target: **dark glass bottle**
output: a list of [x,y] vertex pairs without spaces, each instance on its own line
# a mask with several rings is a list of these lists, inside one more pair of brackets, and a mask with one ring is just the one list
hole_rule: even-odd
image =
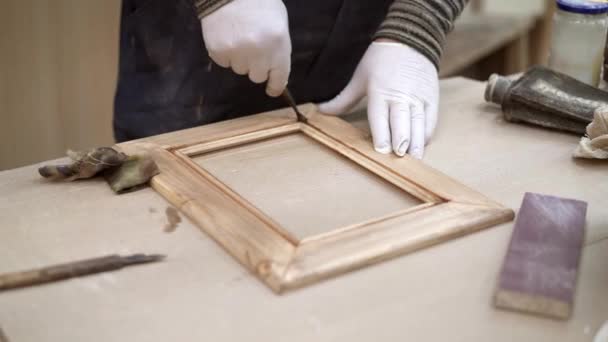
[[514,79],[493,74],[489,79],[485,94],[486,101],[501,105],[505,120],[512,122],[522,122],[583,135],[588,124],[592,121],[595,110],[599,107],[608,106],[608,93],[579,81],[573,78],[544,67],[537,66],[530,69],[518,79]]

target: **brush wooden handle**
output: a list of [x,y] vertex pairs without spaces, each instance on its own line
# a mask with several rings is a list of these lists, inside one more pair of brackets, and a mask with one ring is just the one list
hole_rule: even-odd
[[25,271],[0,275],[0,291],[5,290],[18,288],[52,282],[80,276],[119,269],[124,267],[125,263],[122,257],[118,255],[109,255],[109,256],[62,264],[54,266]]

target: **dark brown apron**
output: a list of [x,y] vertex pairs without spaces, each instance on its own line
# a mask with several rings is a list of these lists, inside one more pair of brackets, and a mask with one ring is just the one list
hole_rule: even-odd
[[[254,84],[245,76],[240,76],[213,63],[208,56],[203,42],[200,23],[195,13],[192,0],[123,0],[122,7],[119,75],[115,99],[113,127],[116,140],[120,142],[211,123],[279,108],[287,106],[280,98],[274,99],[265,95],[265,85]],[[346,85],[383,19],[392,0],[284,0],[288,11],[292,44],[292,70],[289,82],[290,89],[299,103],[325,101],[337,95]]]

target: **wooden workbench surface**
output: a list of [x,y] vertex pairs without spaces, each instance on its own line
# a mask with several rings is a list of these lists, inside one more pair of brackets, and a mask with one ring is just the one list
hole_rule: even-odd
[[[196,227],[184,219],[173,233],[165,232],[167,202],[149,188],[116,197],[102,180],[52,185],[41,181],[36,172],[37,165],[0,173],[0,273],[113,253],[166,253],[170,257],[164,262],[23,290],[0,293],[0,326],[12,341],[164,341],[468,341],[589,341],[608,315],[608,163],[574,161],[571,156],[578,137],[502,122],[498,109],[482,103],[484,84],[461,78],[442,82],[441,116],[436,138],[428,148],[426,162],[511,208],[517,209],[526,190],[589,201],[586,243],[581,263],[573,317],[567,321],[557,321],[497,310],[490,304],[496,280],[511,234],[513,222],[433,247],[278,297],[255,278]],[[349,119],[364,127],[355,115]]]

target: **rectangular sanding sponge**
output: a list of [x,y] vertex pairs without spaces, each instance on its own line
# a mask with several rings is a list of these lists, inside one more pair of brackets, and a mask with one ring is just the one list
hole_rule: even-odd
[[499,278],[498,287],[495,296],[495,303],[497,307],[565,319],[571,314],[580,256],[584,240],[584,232],[587,203],[581,201],[531,193],[526,193],[516,221],[512,237]]

